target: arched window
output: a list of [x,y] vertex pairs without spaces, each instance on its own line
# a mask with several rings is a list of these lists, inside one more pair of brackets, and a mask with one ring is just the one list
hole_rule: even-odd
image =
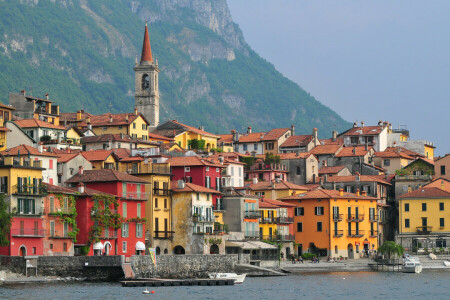
[[142,77],[142,90],[149,90],[150,88],[150,78],[148,74],[144,74]]

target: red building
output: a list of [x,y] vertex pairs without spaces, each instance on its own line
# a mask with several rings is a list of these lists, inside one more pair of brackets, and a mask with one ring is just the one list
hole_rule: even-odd
[[[222,169],[227,167],[226,166],[211,160],[210,160],[196,156],[185,156],[181,157],[173,157],[166,161],[170,164],[174,181],[182,179],[187,183],[191,183],[220,191],[221,191]],[[213,205],[216,206],[217,198],[222,196],[221,194],[213,195]]]
[[[82,183],[86,186],[84,193],[88,192],[92,195],[87,195],[83,205],[77,203],[77,212],[80,217],[87,214],[89,216],[88,220],[80,220],[80,222],[86,221],[90,223],[89,231],[102,225],[103,217],[95,218],[100,214],[107,215],[111,223],[114,215],[120,216],[115,222],[119,222],[120,227],[115,231],[113,227],[105,228],[103,227],[96,231],[97,238],[95,239],[96,243],[92,242],[92,234],[90,240],[85,240],[87,228],[82,233],[80,227],[79,241],[90,245],[89,253],[93,253],[98,254],[105,252],[109,254],[130,256],[137,254],[143,254],[145,250],[145,206],[147,199],[146,186],[149,182],[129,174],[109,169],[81,171],[65,182],[74,187]],[[101,196],[95,196],[95,192],[88,190],[90,189],[117,196],[117,203],[103,201]],[[117,232],[117,236],[114,240],[114,246],[113,244],[103,243],[103,249],[100,249],[99,240],[109,238],[113,232]],[[103,206],[108,203],[108,208]],[[84,189],[81,185],[80,190]],[[107,244],[108,249],[104,248]]]

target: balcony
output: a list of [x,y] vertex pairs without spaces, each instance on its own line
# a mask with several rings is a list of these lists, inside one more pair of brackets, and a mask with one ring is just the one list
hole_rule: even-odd
[[294,218],[292,217],[278,217],[277,224],[292,224],[294,222]]
[[214,215],[210,216],[198,216],[194,215],[192,218],[193,222],[196,223],[214,223],[215,221],[215,217]]
[[217,204],[213,206],[213,211],[224,211],[224,208],[223,203],[215,203]]
[[377,215],[369,215],[369,221],[372,222],[378,222],[379,220],[379,216]]
[[121,197],[124,198],[128,200],[138,200],[140,201],[147,200],[149,194],[145,193],[127,192],[126,194]]
[[342,221],[344,218],[344,214],[333,214],[333,221]]
[[417,233],[420,234],[430,234],[432,230],[432,226],[419,226],[421,227],[416,227],[417,229]]
[[58,238],[62,239],[66,238],[70,238],[68,234],[72,231],[53,231],[52,233],[51,229],[48,234],[49,239],[50,238],[54,238],[58,239]]
[[343,236],[344,235],[344,231],[342,230],[334,230],[333,233],[333,237],[334,237],[338,238]]
[[40,216],[44,215],[44,208],[40,208],[30,209],[26,211],[23,209],[22,209],[18,211],[16,207],[14,207],[12,208],[12,212],[14,215],[21,216]]
[[168,189],[164,189],[154,188],[153,191],[153,195],[156,196],[169,196],[171,195],[171,191]]
[[260,223],[265,224],[276,224],[277,222],[277,218],[271,218],[265,217],[267,218],[260,218]]
[[396,181],[399,180],[418,181],[416,180],[427,181],[431,181],[433,176],[431,175],[396,175],[395,178]]
[[96,238],[101,239],[113,239],[117,238],[117,231],[113,230],[114,231],[104,231],[100,234],[95,236]]
[[261,241],[262,240],[271,241],[285,241],[287,242],[296,240],[294,235],[282,235],[278,234],[280,235],[268,235],[260,236]]
[[363,237],[364,235],[364,230],[351,230],[350,232],[349,230],[347,236],[350,237]]
[[245,238],[259,238],[259,231],[247,231],[249,232],[245,232]]
[[228,233],[229,229],[227,224],[221,224],[217,222],[214,225],[214,234],[224,234]]
[[377,237],[378,235],[378,231],[376,230],[372,230],[374,231],[370,231],[370,237]]
[[51,210],[47,213],[50,215],[63,213],[61,214],[72,214],[73,212],[72,213],[72,208],[66,207],[60,207],[62,208],[57,208],[49,209]]
[[127,169],[128,173],[133,174],[154,174],[167,175],[171,175],[171,167],[166,164],[140,164],[138,168],[132,168],[128,170]]
[[45,230],[43,229],[28,229],[21,228],[17,229],[11,229],[11,232],[12,236],[19,237],[38,237],[36,238],[44,237],[45,235]]
[[251,219],[259,219],[261,216],[260,211],[256,210],[247,210],[246,212],[245,210],[244,218]]
[[46,190],[45,186],[24,185],[19,186],[15,185],[12,188],[12,194],[19,195],[26,195],[43,196],[45,193],[46,195]]
[[[92,208],[91,211],[91,216],[97,215],[98,214],[105,215],[105,210],[103,209],[94,210],[94,208]],[[118,213],[118,211],[114,209],[110,209],[109,211],[109,215],[113,215]]]
[[347,217],[347,221],[350,222],[360,222],[364,220],[364,214],[348,214]]
[[173,235],[176,232],[172,231],[154,231],[154,238],[157,239],[172,239]]

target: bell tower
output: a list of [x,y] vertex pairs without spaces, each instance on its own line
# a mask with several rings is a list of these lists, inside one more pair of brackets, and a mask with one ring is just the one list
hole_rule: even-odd
[[157,59],[153,60],[150,44],[148,29],[146,22],[141,58],[138,64],[137,57],[134,69],[135,73],[135,106],[139,112],[146,118],[149,123],[150,131],[154,130],[159,124],[159,90],[158,75],[159,71]]

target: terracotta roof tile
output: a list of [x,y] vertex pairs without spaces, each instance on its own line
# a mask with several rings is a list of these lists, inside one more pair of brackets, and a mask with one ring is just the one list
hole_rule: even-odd
[[333,144],[331,145],[319,145],[310,150],[310,153],[313,154],[317,155],[328,154],[334,154],[338,153],[343,146],[338,144]]
[[261,198],[259,202],[259,207],[261,208],[262,203],[269,205],[275,208],[282,207],[296,207],[296,205],[284,202],[277,200],[269,199],[265,198]]
[[291,129],[287,128],[276,128],[278,129],[273,129],[271,130],[264,136],[263,141],[272,141],[277,140],[285,134],[287,133],[285,132],[290,132]]
[[306,152],[301,152],[299,153],[281,153],[276,155],[280,156],[281,161],[282,160],[288,160],[301,159],[305,159],[311,156],[313,154]]
[[171,120],[170,122],[171,122],[184,128],[185,128],[185,130],[193,132],[199,134],[213,137],[218,138],[219,138],[219,136],[199,129],[189,125],[183,124],[175,120]]
[[[147,124],[148,126],[148,121],[140,114],[137,115],[133,113],[128,113],[114,114],[106,113],[108,114],[98,115],[92,115],[90,118],[90,124],[95,127],[104,126],[128,125],[134,122],[138,117],[142,117],[142,118]],[[82,120],[84,121],[79,125],[85,127],[87,126],[86,120]],[[128,116],[128,121],[127,119]],[[112,123],[111,121],[112,118]]]
[[[76,121],[77,121],[77,112],[71,112],[67,113],[61,113],[60,116],[60,122],[63,123],[66,121],[72,123]],[[80,121],[84,120],[88,117],[92,117],[93,115],[89,113],[83,112],[81,114],[81,119]]]
[[85,151],[80,153],[89,161],[103,161],[107,159],[113,152],[112,150],[91,150],[89,151]]
[[144,37],[142,49],[141,58],[140,62],[153,62],[151,49],[150,43],[148,29],[147,25],[146,23],[145,28]]
[[313,135],[296,135],[294,136],[290,136],[285,142],[280,145],[280,147],[298,147],[307,146],[313,139]]
[[430,187],[435,187],[442,188],[442,186],[445,188],[443,189],[450,192],[450,180],[443,178],[438,178],[423,186],[423,188]]
[[155,133],[149,133],[149,139],[154,139],[168,141],[175,141],[173,140],[175,139],[171,138],[161,135],[159,135]]
[[395,152],[402,153],[408,155],[412,157],[425,157],[425,156],[410,150],[400,146],[398,147],[390,147],[386,148],[384,152]]
[[243,134],[239,136],[239,143],[254,143],[261,142],[261,140],[263,140],[265,135],[268,134],[265,132],[252,132],[254,133],[249,133]]
[[58,157],[57,162],[60,163],[66,163],[81,154],[79,153],[61,153],[57,155],[59,156]]
[[219,191],[208,188],[198,185],[191,183],[185,183],[185,187],[183,189],[179,189],[178,186],[178,181],[172,181],[171,184],[171,189],[175,192],[192,192],[205,193],[220,194],[220,192]]
[[58,157],[58,155],[54,153],[48,152],[47,151],[39,152],[38,149],[27,145],[20,145],[0,152],[1,154],[6,156],[9,155],[14,156],[18,156],[19,152],[21,156],[26,157],[30,152],[30,155],[37,156],[54,157]]
[[73,189],[62,187],[43,182],[42,184],[45,186],[48,193],[56,193],[69,194],[73,194],[71,195],[78,194]]
[[406,154],[406,153],[394,151],[385,151],[381,152],[376,152],[373,154],[377,157],[386,158],[402,158],[404,159],[413,160],[414,158]]
[[368,135],[377,135],[382,132],[383,128],[384,127],[376,126],[366,126],[364,127],[355,127],[350,129],[346,132],[343,133],[344,136],[349,136]]
[[[391,185],[388,181],[384,179],[385,175],[359,175],[359,181],[362,182],[376,182]],[[331,182],[356,182],[356,175],[350,175],[348,176],[336,176],[328,177],[328,181]]]
[[197,156],[184,156],[180,157],[173,157],[166,161],[173,167],[184,166],[202,166],[221,167],[226,167],[224,166],[214,162],[212,162],[206,159],[203,159]]
[[89,182],[118,182],[116,181],[125,182],[129,182],[149,184],[149,182],[140,178],[130,175],[126,173],[110,169],[103,169],[101,170],[85,170],[82,175],[78,174],[74,175],[73,177],[66,181],[66,183]]
[[66,130],[64,126],[58,125],[53,124],[48,122],[43,121],[34,119],[23,119],[21,120],[16,120],[15,122],[19,127],[24,128],[39,128],[37,127],[44,128],[57,129],[62,130]]
[[252,190],[273,190],[271,189],[280,190],[311,190],[311,187],[310,187],[303,185],[299,185],[291,183],[286,181],[274,182],[274,189],[272,186],[272,182],[264,181],[262,181],[255,184],[250,184],[249,187]]
[[232,143],[233,141],[233,134],[223,134],[218,136],[221,138],[218,140],[218,143]]
[[423,187],[416,190],[410,192],[399,197],[400,198],[440,198],[444,197],[446,198],[450,198],[450,192],[445,190],[443,190],[437,187],[427,187],[425,188]]
[[376,198],[367,196],[361,196],[363,195],[357,196],[356,194],[352,193],[348,193],[344,192],[342,197],[341,195],[340,197],[340,192],[336,190],[335,190],[316,189],[318,190],[311,191],[306,193],[293,195],[279,199],[283,201],[288,200],[292,200],[315,199],[332,199],[330,198],[336,199],[334,198],[343,199],[349,199],[347,198],[356,199],[377,200]]
[[324,167],[320,168],[318,173],[319,175],[328,174],[336,174],[338,173],[346,167],[344,166],[322,166]]
[[[365,150],[365,146],[360,146],[352,147],[354,146],[351,146],[347,147],[343,147],[341,151],[338,151],[340,152],[336,154],[336,157],[354,157],[365,156],[372,148],[373,147],[368,147],[368,150]],[[352,152],[356,151],[355,152],[355,153]]]

